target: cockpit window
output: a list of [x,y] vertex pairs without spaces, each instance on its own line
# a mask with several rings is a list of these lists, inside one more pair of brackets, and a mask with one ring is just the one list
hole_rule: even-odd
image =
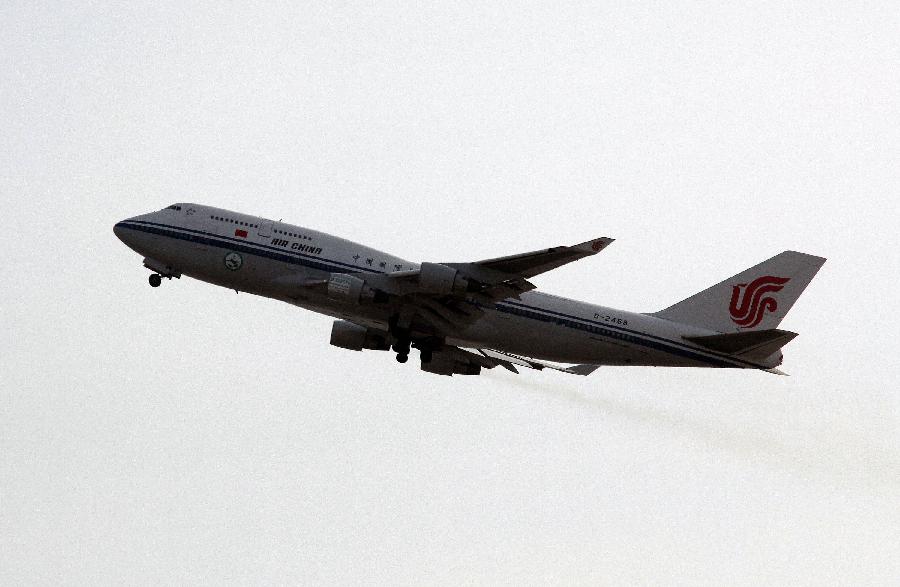
[[168,206],[167,209],[171,209],[179,211],[183,208],[179,205],[170,205],[172,206]]

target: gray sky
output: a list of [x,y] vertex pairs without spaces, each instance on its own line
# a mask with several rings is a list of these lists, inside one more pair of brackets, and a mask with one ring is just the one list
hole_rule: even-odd
[[[0,8],[0,193],[4,206],[0,391],[0,583],[544,583],[886,584],[900,576],[900,402],[897,390],[898,161],[900,157],[900,11],[861,3],[676,3],[548,5],[454,2],[441,9],[394,4],[263,5],[5,2]],[[655,311],[787,248],[830,258],[783,325],[802,334],[786,351],[787,378],[737,371],[602,368],[588,379],[536,373],[440,378],[382,353],[353,353],[328,346],[330,320],[286,305],[183,279],[151,291],[139,258],[113,237],[112,223],[178,201],[194,201],[290,221],[376,246],[412,260],[469,261],[608,235],[619,240],[600,255],[537,278],[547,291],[630,310]]]

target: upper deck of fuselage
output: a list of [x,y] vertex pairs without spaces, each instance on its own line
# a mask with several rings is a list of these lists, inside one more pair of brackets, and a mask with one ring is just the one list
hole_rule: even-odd
[[344,238],[279,220],[275,221],[260,217],[206,205],[182,202],[168,206],[158,211],[133,217],[117,225],[116,234],[127,243],[119,226],[152,225],[175,228],[212,239],[225,248],[250,244],[303,257],[320,259],[324,262],[333,261],[341,266],[335,270],[347,271],[356,268],[361,272],[381,272],[404,271],[417,268],[418,264]]

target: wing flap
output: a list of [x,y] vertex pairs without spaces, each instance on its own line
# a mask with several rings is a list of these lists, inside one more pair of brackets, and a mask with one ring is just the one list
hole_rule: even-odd
[[600,365],[579,364],[566,367],[521,356],[491,349],[478,349],[483,355],[502,361],[506,361],[516,365],[522,366],[536,370],[549,369],[575,375],[587,376],[597,369]]
[[548,369],[569,374],[584,376],[588,375],[597,369],[600,365],[575,365],[566,367],[492,349],[480,348],[464,348],[452,345],[445,345],[440,350],[436,351],[433,360],[438,361],[440,355],[443,360],[451,360],[458,363],[464,363],[488,369],[500,366],[514,373],[519,374],[517,367],[523,367],[536,370]]

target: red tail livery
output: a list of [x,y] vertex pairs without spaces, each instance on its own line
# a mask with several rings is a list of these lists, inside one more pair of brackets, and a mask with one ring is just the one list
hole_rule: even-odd
[[779,292],[790,279],[768,275],[756,279],[749,284],[740,284],[733,287],[729,310],[733,322],[742,328],[753,328],[761,322],[766,312],[775,312],[778,307],[777,301],[773,296],[763,297],[767,294]]

